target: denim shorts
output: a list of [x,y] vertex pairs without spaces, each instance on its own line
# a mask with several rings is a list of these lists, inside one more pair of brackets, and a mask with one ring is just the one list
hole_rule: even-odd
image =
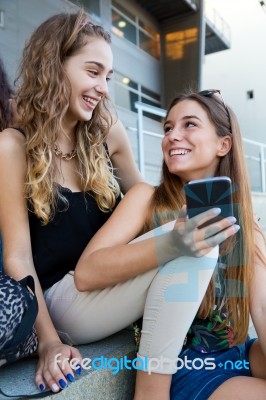
[[188,349],[183,349],[178,358],[177,366],[178,368],[177,372],[173,375],[172,380],[170,398],[172,400],[207,400],[216,389],[224,382],[232,377],[241,376],[250,376],[249,359],[248,355],[251,346],[256,339],[248,339],[245,343],[222,351],[211,353],[202,353]]

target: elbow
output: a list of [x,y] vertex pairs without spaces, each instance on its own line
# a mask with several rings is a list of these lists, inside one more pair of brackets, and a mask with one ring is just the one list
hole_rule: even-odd
[[91,282],[90,274],[91,275],[89,266],[87,262],[85,263],[83,262],[82,257],[81,257],[76,266],[74,273],[74,283],[76,288],[79,292],[83,292],[90,291],[92,290],[89,283]]
[[80,292],[87,292],[95,290],[100,289],[102,288],[96,280],[95,274],[91,273],[89,269],[87,267],[85,271],[81,268],[77,267],[74,273],[74,281],[76,289]]
[[85,281],[83,274],[79,273],[81,272],[77,270],[75,270],[74,275],[74,281],[76,289],[80,292],[82,292],[89,291],[90,289],[86,283],[86,279]]
[[84,291],[83,286],[81,283],[81,282],[76,276],[76,274],[74,274],[74,281],[75,287],[77,291],[82,292]]
[[98,253],[96,252],[86,257],[81,257],[76,266],[74,274],[74,281],[77,291],[83,292],[103,289],[113,284],[113,280],[108,279],[106,268],[103,269],[99,263],[98,257]]

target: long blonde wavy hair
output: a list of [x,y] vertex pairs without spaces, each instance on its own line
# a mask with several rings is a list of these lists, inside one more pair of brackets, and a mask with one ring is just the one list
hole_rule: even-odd
[[[217,329],[233,324],[234,329],[233,344],[241,343],[246,339],[249,325],[249,284],[254,264],[254,255],[256,254],[263,260],[263,254],[254,242],[254,232],[259,229],[255,222],[252,207],[251,195],[240,130],[236,117],[232,110],[227,106],[228,112],[217,95],[205,96],[190,91],[176,97],[169,106],[167,115],[176,104],[185,100],[192,100],[198,102],[207,113],[210,121],[214,126],[218,136],[230,136],[232,140],[232,147],[228,154],[221,159],[214,176],[227,176],[231,178],[233,187],[234,212],[241,227],[239,233],[228,239],[220,246],[220,255],[226,262],[227,267],[225,271],[225,288],[226,294],[225,305],[227,312],[225,321]],[[146,231],[176,218],[180,209],[185,202],[183,184],[178,176],[170,173],[163,160],[162,176],[160,185],[155,190],[151,203],[144,231]],[[204,319],[210,316],[215,304],[214,282],[211,281],[198,312],[197,317]]]
[[[16,95],[17,110],[20,118],[20,126],[26,134],[26,141],[25,146],[27,161],[27,170],[25,186],[25,196],[29,201],[35,214],[46,224],[53,218],[59,197],[67,203],[58,186],[53,183],[56,171],[55,156],[52,149],[58,137],[59,132],[63,130],[63,121],[69,107],[69,102],[71,94],[71,86],[64,69],[64,61],[75,54],[93,38],[100,38],[111,44],[110,35],[100,26],[92,24],[84,11],[80,10],[79,12],[72,14],[63,13],[52,16],[40,25],[33,33],[25,46],[17,80],[18,88]],[[107,212],[113,207],[120,192],[104,143],[112,122],[108,97],[106,96],[98,104],[90,121],[80,121],[76,128],[76,145],[78,164],[78,171],[81,181],[82,191],[91,191],[95,198],[100,209]]]

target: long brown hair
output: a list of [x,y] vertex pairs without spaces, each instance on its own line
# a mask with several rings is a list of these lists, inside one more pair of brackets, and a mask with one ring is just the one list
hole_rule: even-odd
[[[249,323],[249,301],[248,292],[251,273],[254,262],[254,254],[259,252],[254,243],[254,218],[252,208],[251,195],[240,130],[236,116],[230,108],[226,108],[217,95],[205,96],[190,91],[175,98],[170,105],[167,114],[178,103],[185,100],[193,100],[200,104],[207,113],[210,121],[215,126],[218,137],[230,135],[232,142],[231,150],[220,161],[214,176],[227,176],[231,178],[233,189],[233,199],[236,217],[241,228],[238,234],[226,240],[220,247],[220,255],[227,265],[224,276],[226,296],[225,304],[227,312],[226,320],[220,325],[219,329],[233,323],[234,329],[233,344],[241,343],[246,339]],[[169,172],[165,162],[163,162],[161,183],[156,189],[152,199],[145,230],[149,229],[176,218],[180,209],[185,202],[182,183],[179,177]],[[196,316],[204,319],[211,315],[215,302],[214,284],[212,280]]]
[[[101,26],[95,25],[89,21],[86,13],[81,9],[78,13],[70,14],[63,13],[52,16],[40,25],[33,33],[25,46],[17,80],[19,84],[16,99],[21,128],[25,131],[26,137],[27,174],[25,188],[25,195],[30,201],[35,214],[46,224],[52,219],[56,208],[56,204],[59,197],[66,201],[59,189],[54,183],[54,179],[56,168],[54,157],[53,148],[59,133],[63,128],[62,122],[68,110],[71,91],[71,86],[63,67],[64,61],[76,53],[93,38],[100,38],[110,44],[110,35]],[[103,144],[109,131],[112,119],[109,109],[108,97],[104,97],[98,104],[90,121],[78,123],[76,129],[76,146],[79,172],[83,192],[90,190],[95,197],[100,210],[107,211],[113,207],[120,191]]]

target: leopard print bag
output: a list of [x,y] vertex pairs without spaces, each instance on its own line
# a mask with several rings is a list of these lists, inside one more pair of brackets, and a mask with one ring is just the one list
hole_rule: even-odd
[[37,350],[38,344],[37,335],[34,326],[38,311],[38,304],[35,294],[34,281],[32,276],[28,276],[21,280],[17,281],[6,275],[0,275],[0,367],[13,362],[17,360],[28,356]]

